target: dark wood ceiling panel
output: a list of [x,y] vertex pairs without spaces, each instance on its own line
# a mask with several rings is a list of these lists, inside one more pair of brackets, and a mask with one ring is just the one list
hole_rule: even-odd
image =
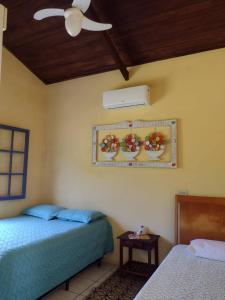
[[[225,47],[225,0],[219,0],[121,0],[92,0],[92,6],[87,13],[88,17],[95,19],[93,12],[97,12],[100,21],[113,23],[113,29],[108,32],[110,37],[114,43],[125,66],[130,66],[174,57],[209,50]],[[118,64],[115,60],[106,41],[101,33],[82,31],[78,37],[72,39],[66,32],[63,18],[49,18],[41,22],[33,21],[33,15],[37,10],[50,7],[69,8],[72,1],[64,0],[40,0],[36,1],[20,0],[0,0],[9,9],[8,28],[4,38],[4,45],[45,83],[51,83],[111,70],[118,69]]]

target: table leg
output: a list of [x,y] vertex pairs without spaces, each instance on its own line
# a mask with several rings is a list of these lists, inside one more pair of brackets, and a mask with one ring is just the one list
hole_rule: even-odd
[[133,261],[132,260],[132,248],[129,247],[129,262]]
[[120,246],[120,267],[124,266],[123,265],[123,248],[121,244]]
[[151,250],[148,250],[148,264],[151,265]]
[[157,268],[159,264],[158,259],[158,243],[156,243],[155,250],[155,264]]

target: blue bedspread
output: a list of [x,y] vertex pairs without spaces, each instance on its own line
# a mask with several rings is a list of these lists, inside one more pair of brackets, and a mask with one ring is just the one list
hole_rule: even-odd
[[38,218],[27,216],[18,216],[18,217],[0,220],[0,300],[34,300],[67,279],[80,271],[88,265],[100,258],[105,254],[113,250],[113,243],[111,226],[106,219],[102,219],[89,224],[56,220],[46,221]]

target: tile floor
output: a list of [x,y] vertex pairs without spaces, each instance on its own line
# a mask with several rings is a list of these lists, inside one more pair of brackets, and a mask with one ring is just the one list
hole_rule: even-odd
[[42,299],[45,300],[81,300],[85,298],[91,291],[91,290],[99,285],[109,277],[118,267],[118,266],[113,265],[103,262],[101,267],[94,265],[88,268],[79,274],[73,279],[70,282],[70,286],[69,291],[65,291],[65,287],[64,285],[60,287]]

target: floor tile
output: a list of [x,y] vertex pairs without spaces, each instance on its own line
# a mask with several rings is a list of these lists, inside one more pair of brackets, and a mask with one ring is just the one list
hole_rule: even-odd
[[94,281],[97,281],[99,279],[106,273],[108,272],[104,269],[97,267],[91,267],[91,268],[85,271],[78,275],[80,276],[77,277],[87,279]]
[[99,279],[107,273],[110,272],[115,269],[115,266],[108,264],[101,264],[103,265],[99,267],[97,266],[92,266],[84,271],[78,275],[79,278],[83,278],[95,281],[99,280]]
[[105,273],[99,280],[95,282],[97,284],[94,286],[97,286],[104,282],[104,281],[112,275],[112,273],[113,273],[115,272],[110,272],[112,271]]
[[81,294],[83,292],[93,284],[95,282],[92,280],[88,280],[90,279],[79,277],[77,277],[72,280],[71,279],[70,286],[69,290],[78,294]]
[[76,297],[75,296],[74,300],[84,300],[86,297],[86,295],[80,295]]
[[72,300],[77,299],[74,297],[79,296],[69,291],[61,290],[57,289],[59,290],[54,291],[48,295],[43,298],[43,300]]
[[119,269],[119,266],[117,265],[113,265],[112,269],[110,270],[113,272],[114,272]]
[[104,282],[108,278],[114,273],[117,268],[116,266],[116,269],[110,269],[112,270],[105,273],[104,274],[98,281],[95,281],[93,285],[92,285],[88,288],[81,294],[85,295],[89,295],[94,288],[96,288]]
[[92,285],[82,293],[82,295],[86,295],[86,296],[90,294],[94,288],[95,288],[99,285],[96,284],[99,282],[96,282]]
[[103,261],[100,267],[101,268],[105,269],[106,270],[110,270],[114,268],[114,267],[118,267],[115,265],[104,262]]

